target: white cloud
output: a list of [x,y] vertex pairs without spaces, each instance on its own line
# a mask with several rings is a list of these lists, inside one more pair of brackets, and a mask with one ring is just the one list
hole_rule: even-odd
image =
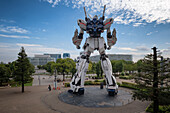
[[43,32],[46,32],[46,29],[42,29]]
[[11,23],[15,23],[15,21],[14,20],[10,20],[2,19],[1,17],[0,22]]
[[139,51],[149,51],[150,49],[148,47],[144,46],[139,46],[135,48]]
[[132,48],[126,47],[118,47],[117,49],[121,50],[132,51],[137,51],[137,50]]
[[26,53],[28,57],[32,57],[36,54],[42,54],[46,53],[57,54],[69,53],[71,54],[71,58],[78,58],[76,57],[80,54],[79,53],[78,51],[67,50],[60,48],[47,47],[39,44],[35,44],[21,43],[11,44],[13,43],[0,43],[0,63],[1,61],[7,63],[7,62],[11,62],[17,59],[17,56],[20,50],[20,49],[22,45],[25,49]]
[[167,41],[165,44],[170,45],[169,41],[168,43]]
[[145,35],[150,35],[154,33],[157,33],[159,31],[153,31],[155,32],[150,32]]
[[[116,19],[114,20],[118,23],[122,24],[137,23],[133,25],[137,27],[137,26],[141,25],[142,22],[150,23],[152,22],[156,22],[157,24],[164,23],[170,23],[170,4],[169,0],[72,0],[72,7],[74,8],[87,7],[87,9],[89,9],[88,13],[102,13],[103,7],[105,4],[106,6],[106,16],[109,17],[111,16]],[[52,4],[53,7],[58,4],[61,0],[57,0],[51,1],[53,0],[47,0],[48,2]],[[68,1],[66,0],[63,2],[68,3]],[[83,8],[82,9],[83,11]]]
[[26,47],[38,47],[43,45],[35,44],[28,44],[18,43],[15,45]]
[[23,38],[27,39],[31,38],[29,36],[25,36],[13,35],[8,35],[0,34],[0,38],[1,37],[13,38],[22,39]]
[[0,48],[5,48],[10,46],[4,45],[0,45]]
[[134,23],[133,26],[136,27],[137,27],[143,24],[144,23]]
[[1,33],[2,32],[9,33],[19,33],[24,34],[30,32],[28,30],[21,28],[17,26],[5,26],[1,25],[0,28]]
[[151,35],[153,33],[151,32],[150,32],[145,35]]
[[166,48],[168,49],[162,49],[160,50],[164,58],[168,58],[166,57],[170,58],[170,47]]

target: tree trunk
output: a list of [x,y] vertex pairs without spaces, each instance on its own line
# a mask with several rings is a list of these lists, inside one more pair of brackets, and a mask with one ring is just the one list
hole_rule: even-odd
[[158,113],[159,107],[158,94],[158,75],[157,62],[157,53],[156,49],[158,48],[154,47],[153,50],[154,54],[153,59],[154,71],[154,75],[153,82],[154,80],[153,86],[153,90],[154,100],[153,98],[154,102],[154,110],[153,108],[154,113]]
[[24,75],[22,73],[22,93],[24,93]]
[[1,79],[0,86],[2,86],[2,81]]

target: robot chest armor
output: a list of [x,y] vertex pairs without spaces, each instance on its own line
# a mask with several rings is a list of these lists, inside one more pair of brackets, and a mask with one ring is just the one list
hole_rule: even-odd
[[93,20],[88,20],[86,26],[87,24],[86,28],[86,32],[89,33],[90,37],[95,38],[96,38],[100,37],[102,32],[103,32],[104,28],[103,21],[99,19],[98,21],[95,17]]

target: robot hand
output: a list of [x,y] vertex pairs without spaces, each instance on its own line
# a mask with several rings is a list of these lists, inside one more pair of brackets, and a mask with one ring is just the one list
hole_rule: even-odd
[[116,33],[116,29],[114,28],[112,32],[112,36],[114,39],[116,43],[117,40]]
[[78,49],[80,49],[80,46],[78,45],[75,47]]
[[74,45],[76,45],[76,48],[79,49],[80,49],[80,46],[82,39],[81,40],[78,36],[78,30],[76,29],[74,33],[74,35],[72,39]]
[[111,48],[111,46],[110,46],[106,49],[110,50]]
[[116,42],[117,40],[116,35],[116,31],[117,30],[113,29],[111,37],[108,37],[107,40],[107,46],[108,44],[110,50],[111,46],[113,46]]

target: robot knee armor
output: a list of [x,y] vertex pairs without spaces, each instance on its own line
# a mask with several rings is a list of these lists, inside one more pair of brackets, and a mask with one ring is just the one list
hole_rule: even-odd
[[81,57],[82,59],[86,59],[86,62],[90,63],[89,62],[89,55],[82,55]]
[[107,60],[105,59],[109,57],[105,54],[102,54],[100,58],[102,61],[105,60]]

